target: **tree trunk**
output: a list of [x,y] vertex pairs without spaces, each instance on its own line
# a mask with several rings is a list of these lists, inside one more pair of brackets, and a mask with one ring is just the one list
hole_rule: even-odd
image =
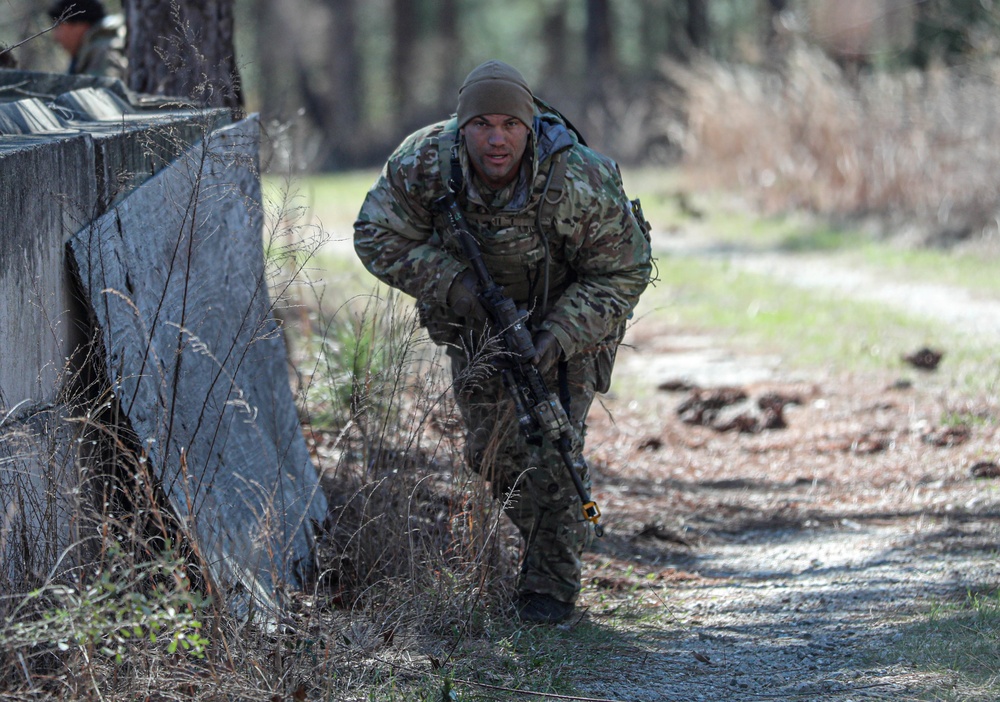
[[[254,49],[258,71],[258,100],[260,104],[260,110],[265,121],[276,116],[284,118],[285,102],[294,88],[287,79],[288,67],[280,65],[282,60],[294,64],[293,54],[296,47],[293,38],[297,29],[285,23],[281,4],[268,0],[252,0],[252,16],[256,19],[252,26]],[[275,41],[274,32],[281,40]]]
[[541,97],[558,106],[568,109],[565,104],[573,98],[566,93],[570,92],[570,70],[569,35],[567,17],[568,6],[565,0],[547,3],[543,12],[542,23],[543,29],[545,57],[540,87],[546,93]]
[[710,26],[708,17],[707,0],[687,0],[687,16],[685,26],[687,37],[691,47],[695,52],[707,51],[710,39]]
[[438,104],[450,109],[457,99],[457,92],[465,76],[458,67],[462,47],[459,34],[458,11],[458,0],[440,0],[437,4],[437,13],[436,29],[440,51],[441,68],[438,89]]
[[243,106],[241,86],[235,58],[233,0],[123,0],[128,32],[129,87],[141,93],[187,98],[202,106],[227,107],[238,112]]
[[[315,91],[312,108],[307,106],[313,120],[321,126],[331,148],[323,167],[329,169],[339,169],[356,165],[359,157],[365,150],[370,139],[369,132],[359,128],[362,117],[363,93],[364,87],[362,78],[361,61],[357,39],[358,25],[356,0],[324,0],[329,9],[333,25],[326,48],[326,62],[322,69],[326,74],[325,90]],[[312,93],[314,89],[310,81],[306,78],[302,84],[307,93]]]
[[767,63],[771,65],[778,65],[787,48],[788,38],[785,30],[778,31],[781,25],[780,15],[787,9],[788,0],[761,0],[761,41]]
[[690,49],[685,27],[686,23],[686,13],[683,7],[676,2],[669,2],[664,9],[664,19],[667,29],[667,38],[666,53],[671,59],[685,63],[689,59]]
[[614,72],[613,47],[610,0],[587,0],[586,9],[585,51],[588,80],[588,97],[598,99],[603,93],[608,82],[613,78]]
[[414,109],[414,82],[412,78],[416,61],[415,51],[419,29],[419,3],[414,0],[393,0],[391,76],[392,90],[395,101],[395,116],[397,129],[410,123]]

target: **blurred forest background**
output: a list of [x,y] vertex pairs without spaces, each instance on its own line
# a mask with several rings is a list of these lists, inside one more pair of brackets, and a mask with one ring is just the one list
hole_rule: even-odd
[[[966,237],[996,227],[998,188],[992,144],[1000,128],[996,83],[1000,74],[1000,2],[996,0],[505,0],[212,0],[207,5],[223,9],[233,24],[236,61],[246,110],[260,113],[267,128],[269,164],[303,173],[377,167],[408,132],[451,113],[458,87],[469,70],[486,58],[501,58],[519,67],[538,95],[560,108],[595,147],[627,166],[685,164],[725,186],[740,187],[766,209],[807,208],[825,213],[913,215],[935,223],[927,236]],[[47,0],[0,0],[0,44],[13,45],[48,27]],[[15,48],[21,68],[62,71],[67,61],[44,34]],[[110,11],[164,5],[146,0],[108,0]],[[173,0],[183,22],[183,7],[206,5],[195,0]],[[208,31],[194,25],[185,34],[195,38]]]

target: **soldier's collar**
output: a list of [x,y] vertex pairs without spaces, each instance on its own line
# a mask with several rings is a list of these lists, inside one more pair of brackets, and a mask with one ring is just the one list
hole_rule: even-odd
[[533,153],[526,149],[524,158],[519,168],[518,177],[508,185],[496,190],[483,183],[471,166],[466,148],[463,141],[462,148],[458,149],[461,167],[466,185],[465,189],[470,202],[482,205],[493,210],[519,210],[527,204],[530,193],[530,185],[533,181],[534,167],[534,160]]

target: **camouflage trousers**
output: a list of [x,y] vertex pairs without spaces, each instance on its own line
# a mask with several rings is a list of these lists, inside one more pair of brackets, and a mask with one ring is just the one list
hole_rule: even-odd
[[[524,540],[524,553],[517,585],[518,593],[544,593],[564,602],[576,602],[581,586],[581,554],[592,538],[593,525],[583,517],[580,497],[557,449],[549,441],[529,442],[518,428],[515,410],[498,373],[485,373],[481,367],[471,366],[462,351],[449,349],[457,402],[466,428],[466,459],[470,467],[490,483],[494,498],[503,502],[505,513],[518,528]],[[568,413],[580,436],[584,435],[585,419],[595,394],[596,377],[595,356],[584,354],[568,360],[564,386],[569,395]],[[560,383],[555,367],[544,377],[549,390],[559,394]],[[580,475],[584,485],[590,490],[590,475]]]

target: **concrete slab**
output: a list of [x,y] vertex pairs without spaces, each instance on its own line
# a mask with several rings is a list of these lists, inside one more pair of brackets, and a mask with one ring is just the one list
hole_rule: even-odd
[[237,612],[248,615],[256,606],[272,612],[280,608],[285,587],[302,587],[312,569],[314,525],[326,517],[326,504],[301,431],[289,385],[288,368],[282,333],[271,312],[263,261],[261,196],[256,164],[259,124],[254,118],[216,132],[70,240],[70,248],[98,324],[106,355],[106,368],[123,409],[157,473],[164,491],[206,561],[219,588],[232,593]]
[[52,400],[58,391],[64,362],[74,348],[72,308],[65,262],[65,241],[69,232],[76,232],[96,215],[97,198],[94,179],[95,157],[93,141],[81,135],[62,138],[56,144],[51,137],[43,141],[21,141],[20,148],[0,148],[0,172],[17,176],[0,178],[0,345],[0,411],[11,408],[26,400],[45,402]]
[[52,110],[35,97],[21,100],[7,103],[0,103],[0,134],[7,135],[32,134],[40,134],[64,131],[64,125]]

